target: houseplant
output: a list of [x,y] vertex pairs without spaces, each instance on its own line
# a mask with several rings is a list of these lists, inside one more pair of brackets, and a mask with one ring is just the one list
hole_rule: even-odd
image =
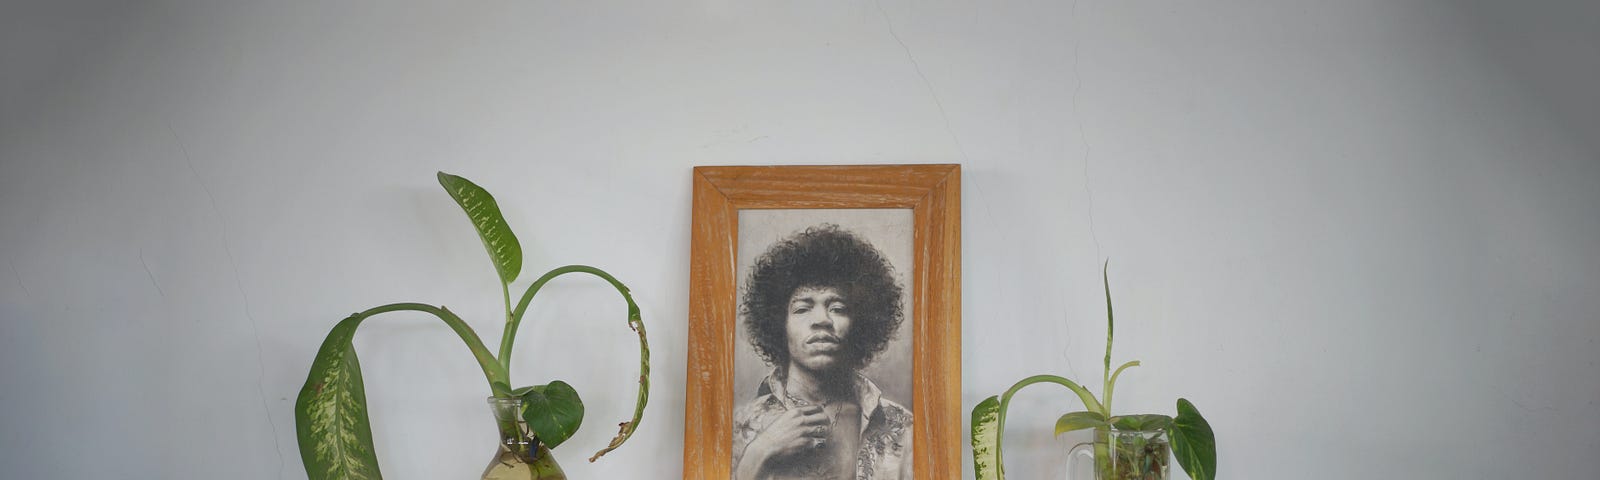
[[1108,326],[1101,399],[1097,399],[1089,390],[1068,379],[1053,375],[1037,375],[1020,380],[1000,396],[990,396],[973,409],[971,438],[976,476],[980,480],[1000,480],[1004,478],[1002,444],[1006,412],[1011,397],[1024,387],[1038,383],[1053,383],[1066,387],[1078,396],[1086,410],[1067,413],[1058,419],[1055,430],[1057,435],[1073,430],[1095,429],[1094,452],[1096,479],[1103,480],[1166,479],[1168,453],[1166,437],[1170,437],[1171,450],[1184,470],[1195,480],[1210,480],[1215,477],[1216,461],[1215,440],[1210,426],[1190,402],[1181,398],[1177,401],[1177,416],[1150,414],[1113,416],[1111,410],[1115,381],[1125,369],[1141,365],[1138,361],[1130,361],[1111,371],[1111,352],[1114,329],[1114,319],[1108,278],[1103,266],[1102,277],[1105,290]]
[[316,480],[373,480],[381,478],[371,435],[360,368],[351,341],[357,327],[368,318],[391,311],[419,311],[439,318],[464,341],[482,370],[491,394],[490,403],[501,438],[500,447],[482,478],[557,479],[566,478],[548,450],[559,446],[577,430],[583,418],[583,403],[571,386],[561,381],[513,389],[510,382],[510,361],[515,335],[528,306],[541,287],[554,278],[569,273],[585,273],[604,279],[620,293],[628,306],[627,325],[636,332],[640,345],[639,387],[634,413],[608,445],[589,458],[591,462],[625,442],[638,426],[648,399],[649,353],[645,330],[638,309],[627,287],[602,270],[580,264],[555,268],[533,282],[513,309],[509,288],[520,272],[522,260],[520,244],[502,216],[494,199],[486,190],[463,178],[439,172],[438,181],[468,216],[480,236],[501,281],[505,323],[497,356],[490,351],[472,328],[448,308],[418,303],[398,303],[375,307],[349,316],[334,326],[319,349],[295,406],[298,442],[309,478]]

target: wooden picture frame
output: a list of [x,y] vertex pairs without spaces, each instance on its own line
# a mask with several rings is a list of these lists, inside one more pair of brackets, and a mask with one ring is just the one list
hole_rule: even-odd
[[960,165],[876,165],[868,166],[741,166],[695,167],[693,174],[692,249],[683,479],[730,479],[734,403],[733,366],[737,339],[736,266],[740,209],[912,209],[913,267],[910,273],[912,314],[900,328],[912,336],[913,472],[918,479],[960,478],[962,465],[960,458],[963,432],[961,405]]

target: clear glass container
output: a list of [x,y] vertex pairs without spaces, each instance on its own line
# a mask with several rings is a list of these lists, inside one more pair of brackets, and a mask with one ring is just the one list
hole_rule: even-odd
[[1120,430],[1112,428],[1095,430],[1095,441],[1074,446],[1068,454],[1069,479],[1073,478],[1070,473],[1078,471],[1074,468],[1079,459],[1093,460],[1095,480],[1167,480],[1169,476],[1169,465],[1171,457],[1170,444],[1166,430]]
[[483,474],[482,480],[566,480],[566,476],[549,451],[531,432],[521,414],[521,400],[517,398],[509,399],[490,397],[488,403],[494,415],[500,439],[496,453]]

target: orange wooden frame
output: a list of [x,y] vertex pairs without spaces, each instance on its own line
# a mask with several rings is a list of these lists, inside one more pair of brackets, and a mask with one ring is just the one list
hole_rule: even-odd
[[917,479],[960,479],[962,442],[960,324],[960,165],[880,165],[876,166],[762,166],[698,167],[694,168],[690,299],[683,479],[728,479],[731,475],[733,369],[736,335],[735,265],[739,209],[911,208],[914,220],[913,319],[913,363],[914,469]]

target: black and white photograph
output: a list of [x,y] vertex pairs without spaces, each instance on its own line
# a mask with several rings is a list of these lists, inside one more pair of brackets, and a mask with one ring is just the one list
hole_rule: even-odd
[[912,217],[910,209],[808,209],[804,210],[741,210],[739,214],[737,278],[738,337],[734,365],[732,475],[733,479],[912,479],[912,398],[911,286],[906,274],[912,261]]

